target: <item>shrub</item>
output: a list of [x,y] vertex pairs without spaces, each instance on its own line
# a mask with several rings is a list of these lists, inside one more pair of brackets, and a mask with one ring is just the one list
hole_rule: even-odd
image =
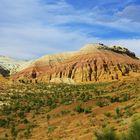
[[111,97],[110,100],[111,103],[118,102],[119,102],[119,97],[117,96],[113,96],[115,97]]
[[48,113],[47,116],[47,121],[49,121],[51,117]]
[[54,126],[49,126],[48,129],[48,133],[50,133],[55,132],[53,131],[57,128]]
[[16,138],[18,134],[18,132],[17,128],[13,125],[11,128],[11,132],[12,136]]
[[126,115],[130,117],[131,116],[133,115],[133,111],[131,109],[127,109],[126,111]]
[[30,122],[25,118],[23,121],[24,124],[26,124]]
[[122,116],[120,108],[117,107],[115,111],[116,111],[116,117],[119,118]]
[[82,108],[79,104],[74,110],[79,113],[83,113],[87,114],[92,112],[90,107],[84,108]]
[[54,102],[50,107],[50,109],[55,109],[57,106]]
[[80,100],[82,100],[84,102],[88,101],[88,99],[89,101],[91,97],[90,96],[88,93],[82,93],[80,96]]
[[85,115],[86,114],[91,113],[92,112],[90,107],[86,108],[84,108]]
[[97,100],[96,103],[97,106],[102,107],[109,105],[108,104],[106,101],[102,100]]
[[53,102],[52,98],[48,98],[47,103],[48,106],[52,106]]
[[140,140],[140,121],[139,120],[134,122],[133,122],[131,126],[130,127],[130,128],[128,132],[128,134],[122,136],[121,140]]
[[7,115],[7,116],[11,114],[12,111],[10,107],[6,105],[3,105],[2,113],[5,115]]
[[123,100],[124,102],[130,100],[130,94],[124,94],[122,98],[122,102]]
[[0,127],[6,127],[7,125],[7,121],[4,119],[0,119]]
[[25,117],[25,113],[22,111],[21,110],[18,114],[18,116],[22,119],[26,118]]
[[132,124],[129,134],[132,139],[132,140],[136,139],[134,140],[140,140],[140,121],[137,121],[133,123]]
[[27,128],[24,132],[24,137],[25,135],[26,139],[30,138],[32,136],[30,128]]
[[105,128],[104,128],[102,132],[95,132],[96,139],[99,140],[118,140],[117,136],[113,128],[107,127]]
[[84,112],[84,108],[82,108],[79,104],[75,109],[75,111],[79,113],[83,113]]
[[104,115],[108,117],[111,117],[111,112],[105,112]]
[[116,135],[116,134],[113,128],[108,127],[104,128],[101,132],[95,132],[95,134],[96,140],[140,140],[140,120],[138,120],[132,123],[128,132],[129,133],[124,134],[124,133],[120,136]]
[[66,115],[70,113],[70,111],[68,110],[62,110],[61,113],[62,115]]

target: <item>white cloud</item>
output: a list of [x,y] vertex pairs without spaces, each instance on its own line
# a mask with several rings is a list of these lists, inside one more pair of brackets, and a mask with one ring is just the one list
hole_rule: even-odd
[[123,39],[119,40],[102,40],[102,42],[110,46],[116,45],[125,47],[132,51],[132,52],[136,53],[137,56],[140,56],[140,39]]
[[71,31],[64,28],[59,29],[58,25],[75,22],[85,23],[95,25],[95,24],[114,28],[125,31],[136,32],[140,32],[139,27],[140,29],[140,23],[137,21],[133,22],[128,18],[121,17],[127,10],[126,8],[121,12],[112,16],[104,14],[99,7],[95,7],[89,10],[88,9],[84,10],[77,10],[63,0],[57,2],[52,4],[47,4],[45,5],[40,2],[40,0],[13,0],[1,0],[0,9],[0,54],[12,56],[12,57],[30,59],[46,54],[51,53],[60,53],[58,52],[77,50],[85,44],[91,42],[104,42],[105,44],[109,44],[114,45],[119,44],[128,47],[133,50],[137,52],[138,55],[140,55],[139,47],[140,41],[135,39],[123,40],[102,40],[98,38],[94,37],[89,37],[85,31],[77,29],[75,32],[71,27]]
[[139,22],[140,22],[140,13],[139,15],[140,11],[140,5],[131,5],[126,7],[121,11],[120,11],[116,14],[117,16],[132,20],[132,21]]
[[38,27],[28,28],[30,27],[18,28],[9,28],[3,29],[4,31],[3,35],[0,35],[0,53],[4,55],[7,55],[18,58],[24,58],[28,59],[37,57],[38,55],[42,55],[50,53],[59,53],[65,51],[69,51],[76,50],[81,46],[89,42],[96,41],[96,38],[90,38],[83,34],[77,31],[67,32],[53,28],[41,27],[36,26]]

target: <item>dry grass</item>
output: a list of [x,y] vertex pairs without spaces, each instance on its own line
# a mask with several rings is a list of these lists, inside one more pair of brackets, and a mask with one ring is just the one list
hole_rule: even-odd
[[[4,105],[0,105],[0,138],[10,139],[15,138],[20,140],[24,139],[37,140],[73,140],[71,139],[80,140],[90,140],[94,139],[94,132],[103,128],[109,125],[114,127],[115,131],[119,133],[126,131],[133,118],[140,118],[140,111],[139,107],[140,99],[140,78],[138,75],[137,78],[126,79],[122,81],[116,81],[108,83],[103,83],[75,85],[62,85],[34,84],[26,84],[28,85],[20,84],[8,84],[10,85],[3,84],[2,88],[0,88],[0,100]],[[84,110],[79,112],[74,109],[79,106]]]

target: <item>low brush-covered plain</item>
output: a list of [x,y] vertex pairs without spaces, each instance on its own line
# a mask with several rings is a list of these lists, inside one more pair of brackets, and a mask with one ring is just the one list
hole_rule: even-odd
[[111,82],[82,84],[77,85],[57,84],[45,84],[41,83],[35,84],[1,84],[0,91],[0,140],[24,140],[28,139],[33,140],[73,140],[71,139],[80,140],[140,140],[140,96],[140,77],[135,78],[127,79],[121,81],[115,81]]

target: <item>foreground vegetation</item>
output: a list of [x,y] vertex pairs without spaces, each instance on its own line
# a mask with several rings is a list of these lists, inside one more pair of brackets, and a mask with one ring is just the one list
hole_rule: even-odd
[[121,82],[116,81],[108,83],[101,83],[81,85],[69,85],[61,84],[57,85],[53,84],[45,84],[41,83],[35,84],[17,84],[7,85],[1,86],[0,91],[0,140],[19,139],[19,140],[26,139],[69,139],[76,138],[81,139],[85,137],[85,139],[110,140],[120,139],[121,140],[135,140],[140,139],[139,133],[140,129],[140,124],[138,120],[140,119],[140,112],[139,108],[140,98],[140,78],[136,78],[131,80],[119,81]]
[[129,129],[127,133],[122,133],[118,135],[116,134],[114,129],[110,127],[108,127],[104,128],[101,132],[96,132],[95,135],[97,140],[140,140],[140,120],[136,120],[138,121],[133,122]]

